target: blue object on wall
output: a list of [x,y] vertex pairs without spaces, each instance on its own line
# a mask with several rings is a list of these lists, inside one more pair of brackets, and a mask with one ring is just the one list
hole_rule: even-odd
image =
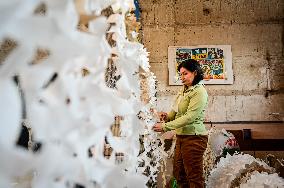
[[140,9],[138,0],[134,0],[135,10],[135,14],[136,20],[137,22],[140,18]]

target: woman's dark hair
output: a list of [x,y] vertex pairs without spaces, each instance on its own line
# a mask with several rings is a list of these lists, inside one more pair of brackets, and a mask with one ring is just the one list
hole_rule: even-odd
[[203,73],[202,69],[200,65],[196,60],[192,59],[188,59],[179,64],[178,69],[179,73],[182,67],[186,69],[191,72],[197,71],[195,72],[197,73],[196,76],[194,78],[192,85],[196,85],[198,83],[202,80],[203,80]]

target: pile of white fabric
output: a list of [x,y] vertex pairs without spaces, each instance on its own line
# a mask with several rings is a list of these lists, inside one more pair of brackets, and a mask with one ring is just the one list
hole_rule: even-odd
[[269,188],[284,187],[284,179],[278,176],[278,174],[274,173],[274,169],[270,167],[264,162],[258,159],[256,159],[252,156],[247,154],[235,154],[233,155],[227,154],[227,156],[220,159],[215,168],[211,171],[206,184],[208,188],[218,188],[220,187],[225,188],[242,187],[240,188],[255,187],[262,187]]
[[[149,63],[146,51],[141,44],[127,41],[125,31],[124,16],[133,2],[129,0],[122,1],[118,0],[107,1],[103,0],[85,0],[84,8],[87,14],[95,15],[96,19],[90,21],[88,32],[82,32],[77,29],[79,17],[72,0],[0,0],[0,40],[2,45],[5,41],[13,41],[15,47],[0,60],[0,149],[1,153],[0,162],[0,187],[38,187],[42,188],[69,187],[79,184],[85,187],[144,187],[148,179],[137,170],[137,157],[140,148],[139,141],[139,134],[144,133],[145,121],[140,120],[137,115],[143,107],[140,98],[140,89],[138,73],[139,67],[149,72]],[[42,144],[41,150],[36,154],[18,147],[15,144],[21,128],[22,116],[22,103],[17,86],[13,80],[14,75],[18,76],[24,96],[27,115],[26,123],[31,127],[34,139]],[[116,84],[116,89],[111,89],[105,85],[105,73],[108,61],[112,56],[121,77]],[[124,116],[121,126],[121,137],[114,137],[109,129],[116,116]],[[114,151],[109,159],[104,158],[103,153],[106,137]],[[106,40],[106,32],[113,32],[113,38],[116,42],[116,46],[111,47]],[[112,7],[114,14],[107,18],[101,15],[101,11],[108,7]],[[115,153],[124,153],[124,161],[119,164],[115,164]],[[44,14],[38,14],[35,10],[44,3],[46,9]],[[45,58],[36,59],[38,50],[46,52]],[[91,159],[88,155],[88,149],[92,146],[94,155]],[[31,175],[31,182],[27,183],[25,177]],[[82,74],[83,69],[89,70],[87,75]]]

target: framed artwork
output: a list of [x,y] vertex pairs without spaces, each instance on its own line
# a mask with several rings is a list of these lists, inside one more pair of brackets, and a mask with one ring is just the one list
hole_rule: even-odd
[[187,59],[193,59],[197,60],[200,64],[204,73],[204,84],[233,84],[232,58],[231,45],[199,45],[197,46],[168,46],[168,58],[169,80],[169,85],[182,85],[179,73],[177,69],[178,65],[182,62]]

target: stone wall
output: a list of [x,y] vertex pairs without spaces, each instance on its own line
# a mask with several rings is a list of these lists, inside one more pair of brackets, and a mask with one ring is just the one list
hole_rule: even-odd
[[150,53],[150,59],[151,69],[157,77],[158,81],[158,106],[159,110],[169,111],[173,97],[181,86],[169,86],[168,81],[167,54],[168,46],[216,45],[232,45],[234,83],[231,85],[206,85],[209,96],[209,103],[207,114],[206,121],[218,122],[241,121],[283,121],[284,107],[284,48],[284,2],[281,0],[141,0],[140,2],[143,38],[143,42]]

